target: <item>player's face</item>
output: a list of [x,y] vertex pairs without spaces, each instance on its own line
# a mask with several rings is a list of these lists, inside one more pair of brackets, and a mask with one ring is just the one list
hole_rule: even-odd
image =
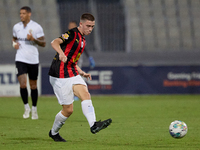
[[85,35],[89,35],[92,31],[95,25],[95,21],[91,21],[87,20],[86,21],[80,22],[80,26],[82,30],[82,34]]
[[25,22],[30,20],[31,13],[27,12],[27,11],[23,9],[21,10],[20,11],[20,18],[22,22]]

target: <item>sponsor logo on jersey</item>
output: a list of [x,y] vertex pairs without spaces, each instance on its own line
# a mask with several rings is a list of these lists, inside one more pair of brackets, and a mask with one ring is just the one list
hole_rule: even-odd
[[70,36],[66,33],[64,34],[62,34],[62,38],[64,39],[68,39],[69,37]]
[[18,41],[30,41],[26,38],[17,38]]
[[77,53],[79,54],[75,57],[77,58],[73,58],[73,61],[74,63],[78,61],[81,55],[81,53]]
[[34,45],[36,44],[32,41],[30,41],[26,38],[17,38],[17,41],[24,41],[26,43],[24,44],[30,45]]
[[29,33],[32,33],[34,31],[31,29],[30,28]]

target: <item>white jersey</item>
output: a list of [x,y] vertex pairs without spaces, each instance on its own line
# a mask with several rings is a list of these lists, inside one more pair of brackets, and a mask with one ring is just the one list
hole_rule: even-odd
[[34,38],[36,39],[45,35],[44,34],[42,27],[37,23],[31,20],[30,21],[25,28],[22,22],[20,22],[14,25],[13,30],[13,37],[15,37],[17,38],[17,42],[20,44],[19,48],[16,53],[15,60],[16,61],[24,62],[30,64],[38,64],[39,62],[39,55],[37,45],[35,42],[27,40],[27,34],[29,34],[31,32]]

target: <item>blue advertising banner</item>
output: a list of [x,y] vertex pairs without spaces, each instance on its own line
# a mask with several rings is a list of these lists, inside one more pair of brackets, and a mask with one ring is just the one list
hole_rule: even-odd
[[42,67],[42,78],[41,82],[43,83],[41,83],[42,89],[42,95],[49,95],[54,94],[53,89],[49,81],[49,77],[48,73],[49,71],[49,67]]
[[[93,80],[89,81],[86,81],[88,85],[88,88],[91,94],[185,94],[200,93],[200,66],[122,66],[118,67],[96,67],[92,70],[88,67],[81,68],[86,72],[92,75]],[[48,68],[42,68],[42,94],[54,94],[51,86],[49,83],[48,72]]]
[[[0,65],[0,97],[3,96],[20,96],[20,87],[16,74],[16,66],[13,64],[8,64],[6,65]],[[39,66],[39,71],[38,80],[37,85],[38,83],[38,94],[41,95],[41,70],[40,72],[41,66]],[[28,93],[30,93],[30,89],[29,80],[27,82],[27,87]]]

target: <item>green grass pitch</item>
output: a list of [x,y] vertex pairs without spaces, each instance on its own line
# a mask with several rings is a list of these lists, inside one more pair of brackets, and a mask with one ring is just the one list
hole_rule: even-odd
[[[58,149],[79,150],[142,150],[149,149],[164,150],[168,149],[199,150],[200,148],[200,95],[154,95],[132,96],[93,96],[92,98],[95,109],[97,120],[111,118],[112,118],[113,122],[108,128],[103,130],[96,134],[92,134],[86,119],[82,113],[81,105],[80,101],[74,101],[74,112],[70,118],[66,122],[60,131],[61,136],[68,141],[65,143],[57,143],[48,137],[48,133],[52,126],[56,114],[61,110],[61,106],[59,105],[55,96],[43,96],[39,97],[38,106],[38,110],[39,120],[23,119],[22,115],[24,111],[23,105],[20,97],[0,97],[0,149],[3,150],[56,150]],[[175,139],[170,136],[168,129],[171,122],[177,119],[185,122],[188,127],[188,132],[184,138],[180,139]]]

